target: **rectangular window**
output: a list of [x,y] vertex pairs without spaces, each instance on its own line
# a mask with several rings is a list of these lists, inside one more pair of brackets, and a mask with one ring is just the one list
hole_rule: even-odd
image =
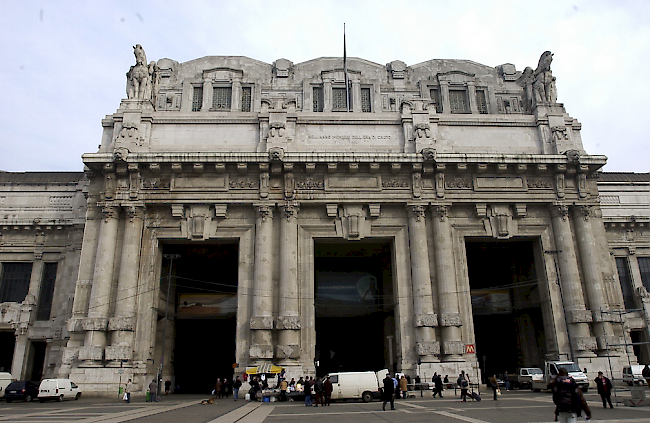
[[449,94],[451,113],[470,113],[469,105],[467,99],[467,94],[466,90],[450,90]]
[[371,112],[371,99],[370,88],[361,88],[361,104],[362,112]]
[[616,264],[622,291],[624,301],[624,305],[627,310],[635,309],[634,301],[632,285],[629,266],[627,257],[616,257]]
[[202,85],[197,87],[193,87],[193,88],[192,111],[196,112],[201,110],[203,101],[203,89]]
[[323,112],[324,105],[323,88],[321,87],[314,87],[313,90],[313,112]]
[[241,112],[249,112],[251,111],[252,89],[251,87],[242,87]]
[[5,262],[2,266],[2,276],[0,286],[0,302],[23,302],[28,292],[32,268],[32,262]]
[[488,114],[487,105],[485,91],[483,90],[476,90],[476,97],[477,107],[480,114]]
[[347,98],[347,93],[345,88],[332,88],[332,111],[348,111]]
[[37,320],[45,321],[50,319],[53,297],[55,285],[58,263],[45,263],[44,266],[37,312]]
[[643,286],[650,292],[650,257],[636,257],[639,265],[639,269],[641,274],[641,278]]
[[440,98],[440,93],[438,89],[430,89],[430,97],[433,102],[434,102],[435,106],[436,113],[442,113],[442,104]]
[[219,111],[230,111],[231,106],[232,92],[231,87],[214,87],[213,90],[212,109]]

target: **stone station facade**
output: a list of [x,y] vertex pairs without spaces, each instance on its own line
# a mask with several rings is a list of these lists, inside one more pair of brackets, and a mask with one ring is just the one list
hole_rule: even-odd
[[[172,324],[163,330],[167,298],[163,283],[163,248],[170,243],[206,244],[225,240],[238,244],[236,359],[241,368],[271,362],[285,366],[289,377],[315,373],[314,249],[317,242],[363,243],[374,239],[391,245],[395,352],[396,369],[411,374],[457,374],[460,369],[478,369],[479,361],[471,349],[475,342],[466,240],[532,240],[544,338],[542,358],[574,358],[581,367],[622,368],[631,331],[625,313],[609,312],[624,309],[624,300],[604,221],[597,182],[607,158],[587,154],[582,147],[579,124],[558,102],[549,51],[543,54],[536,69],[516,70],[513,64],[490,67],[463,60],[433,60],[410,66],[396,60],[384,66],[361,59],[348,58],[346,78],[341,58],[322,58],[296,64],[284,59],[269,64],[243,57],[206,57],[182,64],[166,58],[149,64],[140,45],[135,47],[136,63],[127,75],[127,95],[116,112],[102,120],[103,136],[99,151],[84,155],[85,175],[70,186],[87,197],[86,216],[68,231],[65,260],[76,273],[75,281],[57,276],[57,306],[68,312],[65,324],[53,319],[46,361],[52,374],[71,378],[89,392],[112,393],[121,379],[132,378],[142,390],[159,369],[158,357],[164,357],[163,380],[174,379]],[[22,303],[4,303],[1,307],[25,314],[0,323],[17,330],[13,374],[25,373],[21,337],[39,332],[38,321],[23,332],[23,322],[31,322],[28,298]],[[17,247],[32,255],[32,248],[13,241],[28,232],[10,229],[27,225],[9,223],[3,231],[0,258],[11,261]],[[648,255],[647,215],[637,238],[643,255]],[[637,313],[634,328],[647,334],[647,320]],[[37,223],[26,226],[40,244]]]

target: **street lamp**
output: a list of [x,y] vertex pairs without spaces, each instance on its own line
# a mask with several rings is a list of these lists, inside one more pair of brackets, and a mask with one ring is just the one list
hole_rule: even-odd
[[170,260],[169,266],[168,279],[168,283],[166,300],[165,317],[163,325],[163,337],[161,357],[160,368],[160,372],[157,378],[157,397],[159,401],[162,397],[161,392],[164,363],[164,359],[166,346],[166,334],[168,315],[169,301],[171,286],[171,279],[172,275],[173,261],[180,258],[180,254],[163,254],[163,258]]

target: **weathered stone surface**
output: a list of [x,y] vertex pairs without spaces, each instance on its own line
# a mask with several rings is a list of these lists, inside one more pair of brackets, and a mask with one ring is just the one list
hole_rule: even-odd
[[592,322],[593,320],[592,314],[591,310],[566,310],[565,312],[567,315],[567,321],[570,323],[585,323]]
[[296,316],[279,316],[277,320],[277,329],[298,330],[301,328],[301,322],[300,317]]
[[294,359],[300,358],[300,345],[278,345],[277,347],[276,354],[277,358]]
[[465,350],[465,346],[464,342],[460,341],[444,341],[443,344],[443,354],[448,355],[457,355],[464,354]]
[[249,354],[251,358],[264,359],[269,359],[273,358],[273,347],[270,345],[265,345],[255,344],[250,347]]
[[458,313],[455,313],[451,314],[441,314],[439,317],[439,325],[443,327],[456,326],[462,326],[462,319],[460,314]]
[[116,330],[125,331],[133,331],[135,326],[135,316],[131,317],[113,317],[109,319],[108,326],[108,331],[118,331]]
[[251,317],[250,322],[250,328],[253,330],[269,330],[273,329],[273,317]]
[[133,352],[131,346],[125,346],[119,345],[115,346],[111,345],[106,347],[105,352],[105,356],[106,360],[121,360],[125,361],[127,360],[131,360],[133,356]]
[[430,342],[416,342],[416,352],[418,356],[422,356],[439,355],[440,353],[440,343],[436,341],[432,341]]
[[592,351],[597,349],[597,341],[595,337],[577,337],[572,339],[573,347],[576,351]]
[[438,327],[438,318],[437,314],[430,313],[432,314],[424,314],[415,316],[414,323],[416,327]]
[[102,360],[104,357],[104,347],[98,346],[83,346],[79,348],[78,357],[81,360]]
[[62,357],[62,364],[65,364],[69,365],[71,364],[78,358],[79,354],[79,348],[77,347],[67,347],[66,349],[65,347]]
[[108,324],[108,318],[85,318],[82,323],[82,328],[87,331],[93,330],[91,331],[106,331]]

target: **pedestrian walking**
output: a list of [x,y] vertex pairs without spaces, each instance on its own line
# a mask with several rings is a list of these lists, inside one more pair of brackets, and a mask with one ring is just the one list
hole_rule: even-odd
[[386,374],[386,378],[383,381],[383,390],[382,394],[383,404],[382,408],[384,412],[385,410],[386,403],[390,401],[391,410],[395,410],[394,403],[394,392],[395,388],[394,379],[389,375],[391,374]]
[[213,394],[215,397],[216,398],[221,398],[222,392],[222,386],[223,384],[220,378],[217,378],[217,380],[215,384]]
[[393,389],[393,394],[396,399],[399,399],[398,380],[398,376],[397,374],[392,378],[394,386]]
[[470,381],[469,376],[462,370],[457,380],[457,383],[461,390],[461,400],[462,402],[466,402],[466,398],[468,394],[469,383]]
[[642,370],[642,375],[643,377],[646,381],[647,386],[649,386],[650,388],[650,368],[647,363]]
[[233,384],[233,388],[234,400],[237,401],[238,399],[239,391],[242,385],[242,382],[239,376],[237,376],[236,379]]
[[408,382],[405,376],[406,375],[402,375],[399,381],[399,388],[401,392],[402,396],[402,398],[406,399],[407,397],[408,386]]
[[612,385],[611,380],[604,376],[603,371],[599,371],[597,376],[594,380],[596,383],[598,393],[601,397],[602,402],[604,408],[607,408],[608,403],[610,408],[613,408],[611,397]]
[[285,378],[279,383],[280,395],[280,401],[284,403],[287,399],[287,395],[288,383]]
[[498,396],[497,398],[499,388],[498,387],[498,380],[495,374],[489,378],[489,380],[490,384],[493,391],[493,400],[498,400]]
[[507,372],[508,371],[505,371],[503,377],[503,378],[505,385],[506,391],[509,391],[511,385],[509,380],[509,376]]
[[434,374],[433,383],[434,387],[433,388],[433,397],[436,397],[437,394],[440,398],[443,398],[442,392],[443,390],[443,382],[441,376],[436,373]]
[[331,397],[333,390],[333,386],[331,382],[330,377],[328,376],[324,383],[325,402],[327,406],[330,406]]
[[577,384],[568,374],[567,369],[562,367],[558,369],[558,374],[555,379],[551,382],[551,389],[553,393],[553,400],[556,406],[555,411],[556,420],[562,423],[575,423],[578,416],[584,409],[587,419],[591,419],[591,412]]
[[153,379],[149,385],[149,389],[150,393],[149,398],[149,402],[154,402],[155,399],[157,401],[156,397],[157,393],[157,384],[155,379]]
[[171,387],[171,382],[170,380],[166,380],[164,385],[165,387],[165,394],[168,395],[169,395]]
[[124,389],[127,403],[130,403],[131,397],[131,393],[132,383],[131,379],[128,379],[127,383],[125,385],[125,389]]
[[312,406],[312,395],[311,397],[312,391],[312,386],[310,382],[308,377],[305,377],[304,389],[305,397],[305,406]]

